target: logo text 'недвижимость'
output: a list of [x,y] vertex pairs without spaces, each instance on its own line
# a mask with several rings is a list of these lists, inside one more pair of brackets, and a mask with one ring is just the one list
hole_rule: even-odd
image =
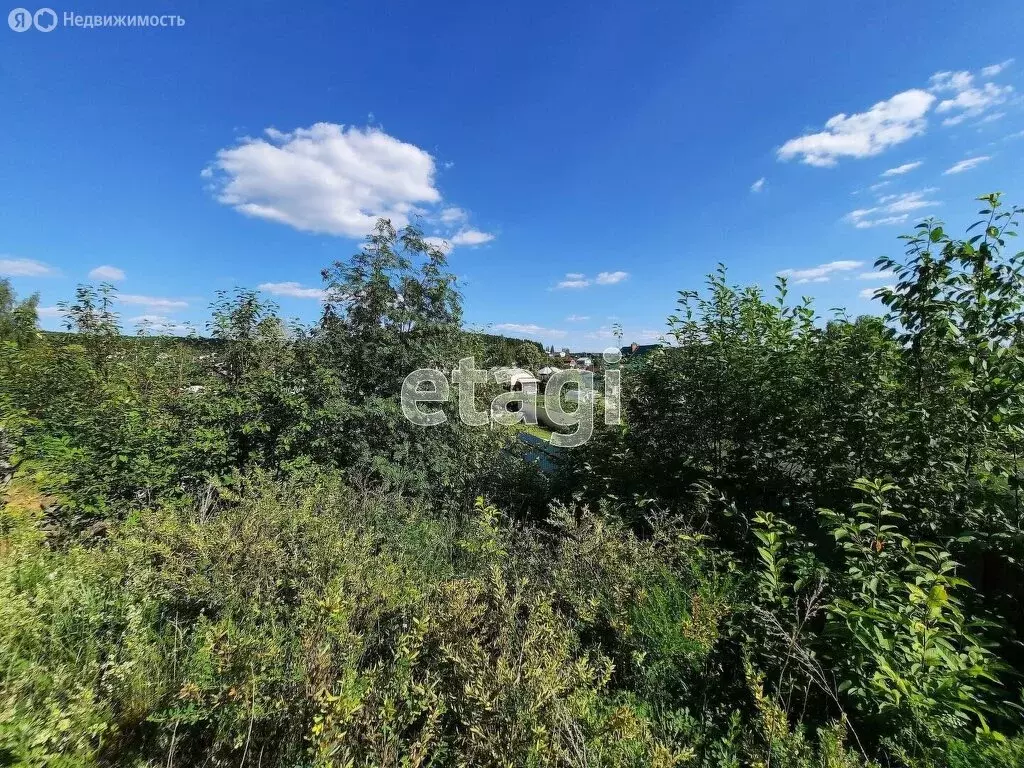
[[41,32],[51,32],[59,26],[84,29],[99,28],[176,28],[185,26],[185,18],[176,14],[153,15],[141,14],[78,14],[72,11],[64,11],[60,13],[51,8],[41,8],[33,12],[25,8],[15,8],[8,13],[8,25],[14,32],[24,32],[34,29]]

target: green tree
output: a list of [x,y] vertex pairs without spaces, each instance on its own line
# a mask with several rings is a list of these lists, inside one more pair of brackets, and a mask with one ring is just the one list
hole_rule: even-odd
[[8,280],[0,278],[0,341],[11,341],[20,346],[29,344],[36,340],[38,319],[37,314],[39,295],[34,294],[19,302],[13,288]]
[[397,394],[406,375],[417,368],[453,363],[461,337],[461,299],[455,287],[455,277],[447,271],[447,262],[443,251],[425,240],[421,231],[411,225],[397,231],[388,219],[380,219],[362,249],[348,261],[337,261],[322,272],[328,295],[320,327],[333,362],[351,391],[360,396]]

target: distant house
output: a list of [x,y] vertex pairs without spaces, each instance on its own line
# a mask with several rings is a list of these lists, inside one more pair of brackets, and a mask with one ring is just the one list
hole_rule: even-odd
[[538,374],[542,379],[546,378],[560,370],[551,366],[547,366],[538,370]]
[[[509,384],[511,392],[521,392],[536,399],[539,393],[540,379],[524,369],[503,367],[492,370],[498,384]],[[507,404],[507,410],[514,412],[519,411],[521,407],[521,402],[514,401]]]
[[517,371],[512,373],[510,382],[512,391],[522,391],[525,393],[537,394],[540,380],[528,372],[522,371]]
[[620,352],[623,362],[639,359],[661,348],[661,344],[654,344],[640,345],[634,342],[630,346],[620,348]]
[[593,367],[593,362],[592,358],[588,357],[579,357],[573,361],[575,367],[579,368],[588,369]]
[[537,387],[540,383],[539,379],[527,370],[517,367],[500,366],[491,369],[491,374],[499,384],[508,385],[512,391],[536,391]]

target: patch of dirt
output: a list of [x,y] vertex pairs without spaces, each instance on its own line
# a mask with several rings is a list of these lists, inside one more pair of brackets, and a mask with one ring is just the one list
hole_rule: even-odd
[[11,506],[30,513],[40,513],[47,506],[53,504],[54,500],[41,493],[32,483],[24,479],[15,477],[4,493],[5,501]]

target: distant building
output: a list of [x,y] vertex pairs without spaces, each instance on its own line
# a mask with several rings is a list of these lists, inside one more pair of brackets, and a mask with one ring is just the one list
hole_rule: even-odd
[[491,370],[498,384],[509,384],[511,391],[518,391],[531,392],[536,395],[540,380],[527,370],[516,367],[498,367]]
[[623,362],[644,357],[652,352],[662,348],[661,344],[654,344],[640,345],[634,342],[630,346],[620,348],[620,352]]
[[[509,384],[511,392],[521,392],[530,399],[535,400],[539,393],[540,380],[525,369],[504,367],[492,370],[499,384]],[[514,401],[507,404],[507,409],[512,412],[520,411],[521,402]]]

